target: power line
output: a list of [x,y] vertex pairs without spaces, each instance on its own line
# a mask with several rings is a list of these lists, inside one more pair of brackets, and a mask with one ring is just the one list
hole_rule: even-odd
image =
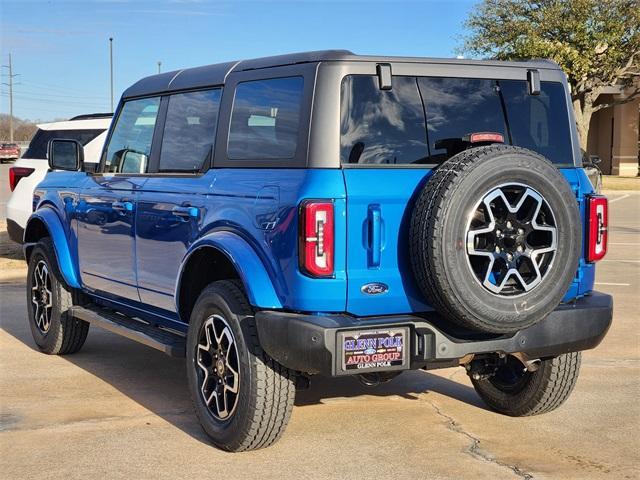
[[[55,85],[34,82],[22,79],[21,83],[27,87],[34,88],[40,91],[43,90],[52,91],[55,93],[64,93],[64,94],[72,92],[79,95],[86,96],[93,96],[102,98],[102,96],[96,94],[96,90],[84,90],[74,87],[68,87],[70,86],[63,87]],[[108,99],[108,94],[105,94],[104,97]]]
[[77,99],[108,100],[108,97],[104,96],[90,95],[73,95],[58,93],[51,93],[43,91],[42,89],[38,91],[20,89],[15,93],[17,94],[19,93],[33,95],[41,95],[43,94],[47,97],[57,97]]
[[9,119],[10,137],[10,142],[13,142],[14,138],[13,115],[13,78],[19,76],[19,74],[13,74],[12,63],[12,58],[11,53],[8,54],[9,61],[8,65],[3,65],[4,68],[8,68],[8,83],[2,82],[2,84],[9,86],[9,105],[10,115]]
[[[107,102],[76,101],[72,100],[62,99],[46,98],[38,96],[28,95],[29,94],[14,93],[13,97],[27,100],[31,100],[51,104],[75,105],[92,106],[102,108],[104,108]],[[9,97],[9,94],[3,93],[0,95],[4,97]]]
[[[99,100],[91,99],[83,100],[83,97],[64,98],[60,98],[52,97],[48,95],[37,94],[26,92],[15,92],[15,90],[13,94],[14,98],[23,98],[28,99],[39,100],[56,103],[80,103],[103,104],[108,103],[108,100],[101,102]],[[2,92],[2,96],[9,96],[8,92]]]

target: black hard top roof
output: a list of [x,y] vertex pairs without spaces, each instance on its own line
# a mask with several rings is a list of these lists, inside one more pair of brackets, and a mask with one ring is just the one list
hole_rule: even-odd
[[452,64],[505,67],[512,67],[546,69],[559,69],[557,64],[549,60],[530,60],[522,62],[487,60],[453,59],[413,57],[371,56],[357,55],[347,50],[323,50],[288,54],[222,63],[167,72],[143,78],[123,92],[123,98],[127,98],[209,86],[223,85],[228,74],[234,72],[305,63],[310,63],[334,61],[354,61],[388,63],[400,62],[409,63]]

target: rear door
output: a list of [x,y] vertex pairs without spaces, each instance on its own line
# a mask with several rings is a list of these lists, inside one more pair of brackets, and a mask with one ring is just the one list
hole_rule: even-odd
[[422,311],[427,309],[413,283],[408,248],[411,204],[416,194],[429,177],[431,170],[423,164],[428,156],[427,135],[424,111],[416,77],[394,77],[392,90],[380,90],[377,75],[350,75],[343,80],[341,99],[341,155],[347,194],[347,220],[348,242],[347,252],[348,294],[347,311],[359,315],[365,315]]
[[[420,312],[429,308],[415,284],[409,253],[409,228],[414,204],[420,191],[435,168],[453,155],[472,145],[467,141],[472,133],[489,132],[497,134],[507,143],[527,148],[540,153],[558,166],[574,166],[564,86],[561,82],[542,81],[540,92],[531,95],[525,69],[503,69],[501,79],[490,78],[461,77],[462,70],[458,68],[448,76],[393,76],[391,89],[381,89],[378,77],[374,75],[348,75],[343,79],[341,97],[341,156],[347,193],[348,248],[347,258],[348,278],[348,311],[358,315]],[[464,69],[465,74],[496,74],[495,69],[474,70]]]

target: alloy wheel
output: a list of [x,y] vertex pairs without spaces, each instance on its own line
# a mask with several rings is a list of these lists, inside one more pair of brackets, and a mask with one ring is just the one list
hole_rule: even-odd
[[46,334],[49,330],[51,323],[51,313],[53,305],[53,297],[51,289],[51,281],[48,266],[44,260],[40,260],[33,271],[32,276],[32,290],[31,299],[34,306],[34,320],[41,333]]
[[217,420],[227,420],[232,416],[238,403],[240,387],[239,360],[237,345],[231,328],[225,319],[221,316],[216,314],[209,317],[204,321],[199,334],[196,352],[196,361],[198,368],[198,381],[202,398],[210,412]]
[[471,213],[466,236],[467,256],[470,268],[481,285],[495,295],[512,297],[522,295],[529,292],[539,285],[550,270],[557,248],[557,227],[553,213],[548,203],[542,195],[527,185],[516,183],[499,185],[486,193]]

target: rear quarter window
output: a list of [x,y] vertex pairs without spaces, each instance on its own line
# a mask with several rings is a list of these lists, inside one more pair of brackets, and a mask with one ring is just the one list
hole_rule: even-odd
[[293,158],[296,152],[300,121],[304,81],[302,76],[242,82],[236,88],[231,118],[227,148],[228,158],[238,160],[268,160]]

